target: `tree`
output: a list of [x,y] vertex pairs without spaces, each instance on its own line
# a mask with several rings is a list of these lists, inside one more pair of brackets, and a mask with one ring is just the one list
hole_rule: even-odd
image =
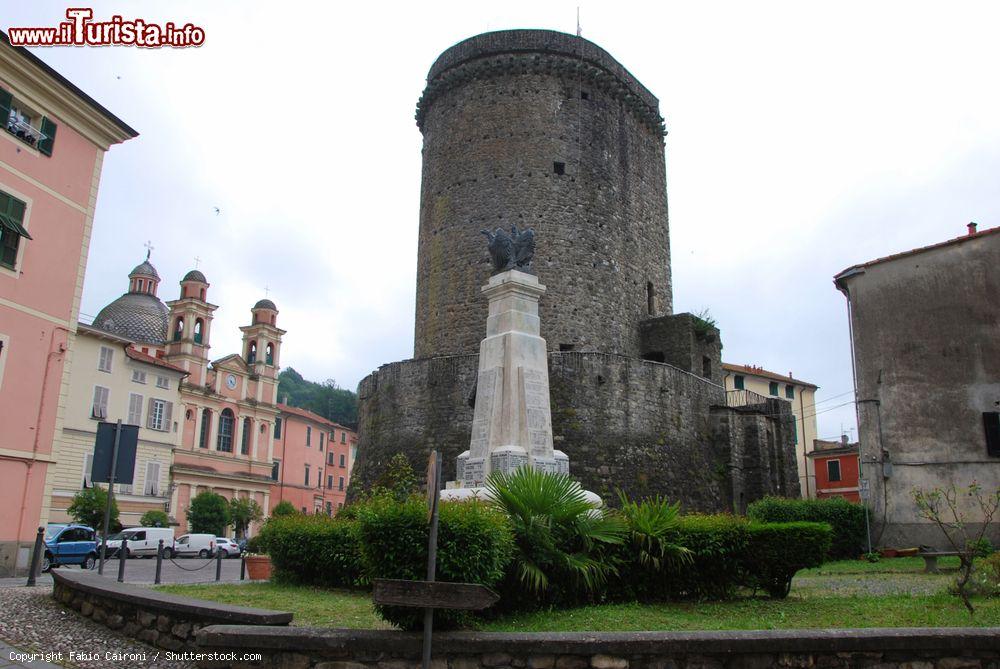
[[398,501],[404,501],[418,489],[418,479],[406,456],[402,453],[397,453],[390,459],[388,464],[373,484],[372,491],[373,495],[387,492]]
[[245,537],[249,527],[252,522],[257,522],[263,518],[263,511],[254,499],[234,498],[229,501],[229,514],[237,537]]
[[[99,485],[79,491],[74,497],[67,511],[75,522],[94,528],[99,532],[103,530],[103,521],[108,498],[107,490]],[[114,526],[118,522],[119,514],[116,500],[112,499],[109,528]]]
[[191,533],[207,533],[223,537],[226,528],[230,523],[230,512],[229,505],[226,499],[220,495],[209,491],[205,491],[199,494],[192,499],[186,514]]
[[165,512],[158,510],[151,510],[144,513],[140,520],[140,525],[144,527],[157,527],[164,528],[169,525],[169,517]]
[[299,512],[292,503],[286,500],[283,500],[276,505],[271,511],[271,517],[278,517],[294,515],[299,513]]
[[[959,576],[956,583],[957,591],[970,615],[975,611],[966,588],[972,575],[975,559],[991,552],[991,548],[984,550],[988,544],[985,535],[1000,507],[1000,488],[987,493],[980,484],[974,480],[967,488],[957,489],[954,484],[946,488],[936,487],[928,491],[915,487],[911,492],[919,514],[936,525],[942,531],[953,551],[957,552],[960,560]],[[982,519],[977,529],[970,528],[967,514],[961,507],[977,507]],[[968,498],[965,504],[960,500],[964,497]]]

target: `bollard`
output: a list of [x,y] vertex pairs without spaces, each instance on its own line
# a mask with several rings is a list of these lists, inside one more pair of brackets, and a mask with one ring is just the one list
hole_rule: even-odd
[[124,582],[125,567],[127,550],[127,540],[123,538],[121,541],[121,545],[119,549],[119,563],[117,579],[119,583]]
[[154,584],[161,584],[161,570],[162,566],[163,546],[163,541],[161,538],[158,543],[158,547],[156,559],[156,563]]
[[215,581],[221,581],[222,559],[222,551],[217,549],[216,556],[216,574]]
[[36,585],[36,579],[40,565],[41,556],[44,550],[44,527],[39,527],[36,535],[33,554],[29,568],[29,572],[26,586],[32,587]]
[[246,571],[246,567],[245,556],[241,555],[241,560],[240,579],[241,581],[245,580]]

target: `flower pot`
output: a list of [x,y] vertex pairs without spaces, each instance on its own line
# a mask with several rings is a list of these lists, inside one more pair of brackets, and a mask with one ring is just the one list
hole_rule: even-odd
[[253,580],[269,580],[272,573],[272,566],[269,556],[263,555],[261,556],[249,556],[245,558],[248,579]]

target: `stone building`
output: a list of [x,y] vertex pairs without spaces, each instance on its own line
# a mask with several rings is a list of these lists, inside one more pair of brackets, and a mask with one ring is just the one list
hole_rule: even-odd
[[29,51],[9,44],[7,36],[0,31],[0,492],[4,510],[0,515],[0,578],[26,572],[37,528],[49,521],[47,482],[57,461],[52,442],[62,431],[69,370],[72,363],[83,284],[103,164],[109,148],[137,136],[137,132]]
[[816,479],[815,462],[807,456],[807,452],[812,446],[818,435],[816,415],[816,385],[793,377],[791,373],[784,375],[770,371],[758,366],[722,363],[724,385],[727,391],[733,393],[732,397],[739,397],[738,391],[748,391],[768,397],[779,397],[789,401],[794,420],[792,426],[794,430],[793,439],[796,451],[796,461],[802,498],[817,498],[817,484]]
[[[970,223],[967,235],[850,267],[835,276],[835,285],[847,298],[853,358],[861,456],[861,478],[869,484],[873,523],[873,541],[885,546],[945,545],[940,530],[919,517],[910,492],[915,488],[964,487],[976,480],[990,492],[1000,487],[1000,245],[1000,226],[980,232]],[[971,521],[983,521],[975,506],[964,507]],[[1000,541],[1000,518],[989,534],[993,542]]]
[[691,314],[673,314],[664,155],[664,124],[657,99],[605,50],[582,38],[544,30],[511,30],[478,35],[449,48],[433,64],[415,116],[424,138],[417,277],[414,359],[384,365],[359,383],[359,450],[349,498],[371,483],[395,452],[404,452],[419,471],[432,447],[443,452],[445,480],[455,479],[455,456],[469,448],[479,344],[485,332],[487,307],[479,292],[492,273],[482,229],[534,228],[537,241],[532,270],[548,288],[539,305],[542,337],[547,341],[554,447],[569,455],[571,471],[589,489],[613,501],[616,487],[634,495],[665,494],[699,510],[737,509],[765,493],[799,495],[787,401],[757,396],[733,408],[722,385],[720,332]]

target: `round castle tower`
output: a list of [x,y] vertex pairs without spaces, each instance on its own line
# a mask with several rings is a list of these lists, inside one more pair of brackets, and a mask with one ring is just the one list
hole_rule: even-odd
[[537,244],[532,270],[550,287],[541,300],[542,333],[550,350],[588,350],[640,356],[640,320],[672,313],[672,302],[662,119],[657,98],[602,48],[580,37],[544,30],[510,30],[477,35],[446,50],[432,66],[415,117],[424,137],[415,326],[415,358],[476,353],[484,332],[486,316],[479,291],[491,275],[482,229],[534,227]]

